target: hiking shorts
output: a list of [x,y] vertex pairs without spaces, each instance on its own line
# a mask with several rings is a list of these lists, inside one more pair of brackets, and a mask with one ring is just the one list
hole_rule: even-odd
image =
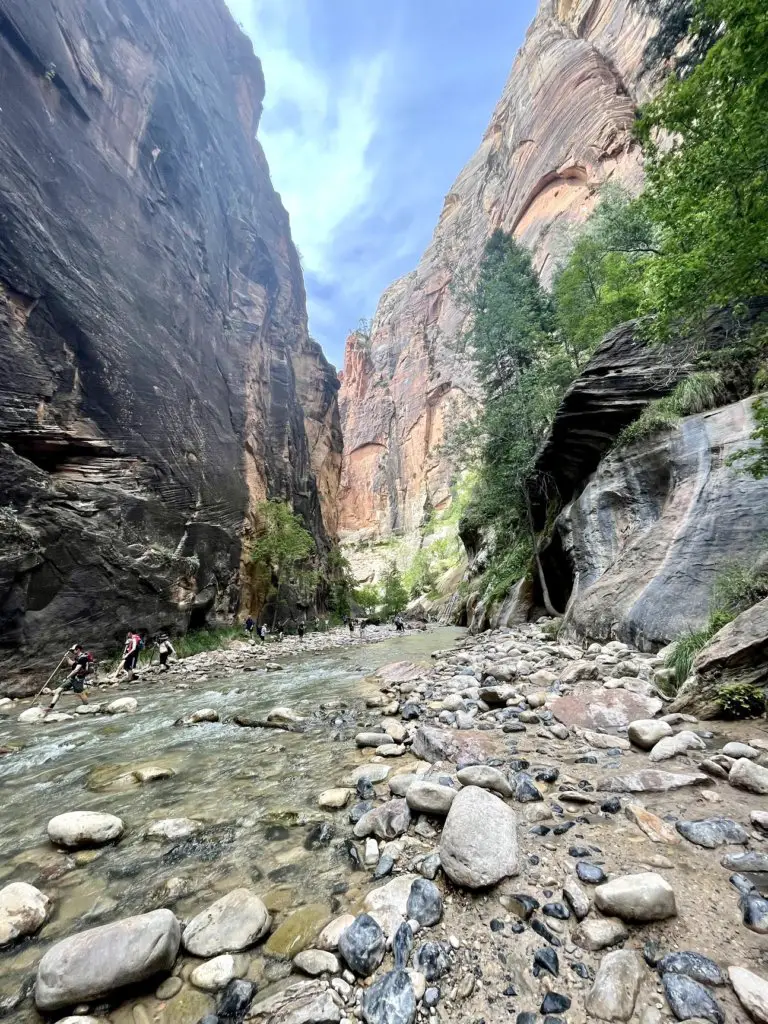
[[84,691],[86,678],[85,676],[69,675],[62,686],[62,691],[67,691],[71,690],[78,695]]

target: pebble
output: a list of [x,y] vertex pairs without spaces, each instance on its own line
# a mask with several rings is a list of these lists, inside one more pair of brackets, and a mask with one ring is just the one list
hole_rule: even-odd
[[436,783],[425,781],[416,781],[406,790],[405,799],[409,808],[414,811],[430,815],[443,817],[447,815],[457,794],[456,789]]
[[556,1014],[564,1012],[570,1008],[571,1004],[571,1000],[568,996],[556,992],[550,991],[545,995],[540,1008],[540,1012],[544,1014]]
[[167,978],[163,981],[158,986],[155,992],[155,998],[161,1001],[169,1000],[179,993],[183,986],[183,982],[181,978],[173,975]]
[[667,760],[691,750],[706,749],[706,744],[700,737],[691,731],[684,730],[672,736],[667,736],[654,745],[649,755],[649,761],[656,762]]
[[759,795],[768,795],[768,769],[754,763],[746,758],[741,758],[736,761],[729,774],[728,780],[731,785]]
[[619,918],[589,916],[581,922],[579,926],[573,933],[574,942],[584,949],[591,951],[597,951],[617,944],[627,939],[629,934],[623,922]]
[[514,796],[517,801],[521,803],[526,803],[539,801],[543,801],[543,795],[535,784],[533,779],[528,773],[521,771],[515,776],[514,783]]
[[485,765],[474,765],[461,769],[457,774],[457,778],[462,785],[471,785],[497,792],[504,797],[511,797],[514,791],[507,778],[499,769]]
[[599,885],[607,881],[607,877],[602,868],[589,862],[581,860],[576,865],[576,872],[579,879],[583,882],[594,885]]
[[427,927],[435,925],[441,920],[443,913],[443,902],[440,891],[434,883],[424,878],[418,878],[413,881],[407,903],[407,917],[416,919],[422,925]]
[[193,955],[201,957],[214,957],[222,953],[235,952],[248,948],[269,932],[271,918],[262,900],[248,889],[242,888],[232,891],[215,902],[207,909],[191,919],[184,930],[182,940],[185,949]]
[[351,791],[347,788],[333,788],[322,792],[318,798],[318,806],[322,809],[336,810],[341,809],[347,805],[351,795]]
[[313,977],[326,973],[334,975],[339,973],[340,967],[338,959],[331,952],[319,949],[307,949],[298,953],[293,959],[292,964],[301,972]]
[[606,1021],[628,1021],[632,1016],[644,973],[642,960],[635,952],[628,950],[618,950],[604,954],[586,1001],[587,1015]]
[[428,982],[436,980],[446,974],[450,966],[447,952],[443,944],[431,941],[422,944],[416,952],[414,959],[415,966],[424,975]]
[[586,894],[577,883],[575,879],[569,876],[563,883],[563,894],[571,908],[576,918],[580,921],[584,919],[589,912],[590,902]]
[[53,904],[50,898],[32,885],[24,882],[13,882],[0,889],[0,949],[7,946],[19,939],[35,933],[42,927],[52,910]]
[[225,954],[216,957],[196,967],[191,973],[189,979],[192,985],[205,991],[218,991],[224,988],[236,976],[236,966],[234,957],[229,954]]
[[759,757],[760,751],[747,744],[739,742],[727,742],[722,749],[722,754],[735,759],[744,758],[752,760]]
[[618,917],[625,921],[638,922],[660,921],[677,914],[674,890],[665,879],[655,873],[647,872],[639,874],[620,876],[595,888],[595,902],[598,909],[608,915]]
[[644,750],[650,750],[661,740],[672,735],[673,730],[670,724],[660,719],[640,719],[630,723],[627,730],[627,735],[630,742]]

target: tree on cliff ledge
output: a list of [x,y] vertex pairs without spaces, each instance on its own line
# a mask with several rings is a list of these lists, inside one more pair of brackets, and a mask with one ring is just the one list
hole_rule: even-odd
[[252,546],[251,557],[258,573],[269,582],[269,596],[274,598],[273,627],[276,621],[279,605],[281,589],[285,583],[290,581],[300,585],[302,575],[309,575],[311,569],[302,574],[300,567],[316,549],[314,539],[304,526],[301,520],[286,503],[274,499],[258,504],[257,515],[262,525],[262,532]]

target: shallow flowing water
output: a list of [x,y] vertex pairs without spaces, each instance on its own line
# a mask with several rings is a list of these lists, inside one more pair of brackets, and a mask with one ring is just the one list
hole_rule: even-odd
[[[245,672],[218,685],[211,671],[207,680],[179,690],[167,677],[120,691],[138,697],[138,713],[120,716],[80,716],[60,724],[20,726],[16,720],[19,708],[0,722],[0,744],[24,748],[0,760],[0,884],[27,880],[55,900],[55,913],[38,935],[0,956],[0,1000],[13,994],[33,975],[35,965],[50,943],[81,929],[168,904],[183,918],[204,909],[213,899],[238,886],[254,888],[277,914],[299,905],[318,903],[338,910],[337,894],[349,883],[350,866],[336,838],[318,834],[318,826],[333,817],[317,809],[317,794],[340,783],[350,770],[370,757],[346,741],[374,714],[365,711],[365,697],[377,691],[376,683],[362,679],[387,662],[404,659],[429,664],[431,651],[451,645],[464,631],[445,627],[371,644],[282,660],[283,672]],[[120,843],[100,850],[69,854],[56,850],[46,839],[46,824],[53,815],[72,810],[103,811],[121,816],[127,829]],[[174,728],[174,721],[203,707],[214,707],[225,720],[240,710],[259,716],[278,704],[312,717],[307,731],[300,733],[244,728],[226,722]],[[142,837],[151,820],[181,817],[203,820],[207,829],[189,840],[156,842]],[[137,785],[125,775],[141,765],[172,769],[173,777]],[[74,711],[76,698],[65,694],[57,710]],[[97,690],[91,700],[105,699]]]

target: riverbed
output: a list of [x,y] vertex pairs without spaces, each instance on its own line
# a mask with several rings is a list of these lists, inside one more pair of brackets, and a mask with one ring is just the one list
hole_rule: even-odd
[[[280,660],[281,671],[241,672],[218,683],[212,671],[205,682],[179,682],[165,675],[109,695],[109,699],[131,693],[140,702],[137,713],[118,716],[82,716],[60,723],[25,726],[16,721],[21,705],[0,721],[0,746],[20,748],[0,761],[2,803],[0,837],[0,885],[19,880],[36,885],[54,900],[55,912],[39,934],[0,956],[0,1001],[5,1000],[7,1018],[20,1021],[39,1021],[29,998],[11,1009],[21,989],[30,989],[37,962],[52,943],[79,930],[169,904],[181,919],[192,915],[226,892],[243,885],[258,892],[278,919],[296,906],[326,906],[329,914],[343,911],[352,868],[335,839],[332,816],[317,809],[317,796],[366,759],[349,740],[375,714],[366,710],[365,699],[378,691],[378,684],[365,678],[386,663],[402,659],[429,664],[432,651],[452,645],[465,631],[440,627],[376,643]],[[46,823],[56,814],[74,810],[103,811],[120,816],[127,826],[124,838],[114,846],[71,854],[55,849],[46,838]],[[259,717],[278,704],[311,718],[304,733],[242,728],[227,721],[239,711]],[[146,840],[143,833],[153,820],[185,817],[203,821],[204,830],[178,842]],[[201,708],[215,708],[223,722],[177,727],[175,721]],[[139,784],[129,773],[140,768],[171,770],[170,776]],[[64,695],[57,710],[75,711],[76,697]],[[104,699],[94,690],[92,700]]]

